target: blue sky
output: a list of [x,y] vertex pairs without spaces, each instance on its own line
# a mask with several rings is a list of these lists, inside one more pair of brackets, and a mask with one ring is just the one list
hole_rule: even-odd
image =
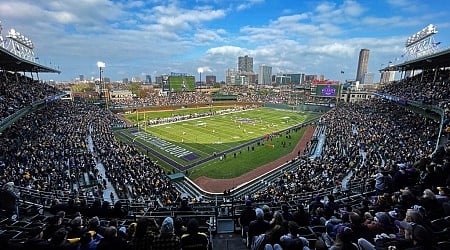
[[224,79],[225,71],[236,67],[238,56],[248,55],[254,58],[254,70],[258,71],[258,64],[265,64],[273,67],[272,72],[318,74],[323,74],[326,78],[336,80],[355,79],[359,51],[363,48],[370,48],[369,72],[375,72],[375,81],[379,80],[378,68],[402,56],[406,39],[429,24],[435,24],[439,32],[434,38],[442,49],[450,45],[450,2],[446,0],[425,1],[413,0],[316,1],[302,0],[214,0],[178,1],[147,0],[143,1],[119,0],[1,0],[0,11],[4,38],[9,29],[13,28],[30,38],[35,44],[35,52],[42,64],[60,68],[61,74],[40,74],[40,79],[70,81],[82,74],[87,78],[98,77],[97,61],[106,62],[104,74],[114,80],[138,76],[144,79],[147,74],[154,76],[174,72],[182,72],[198,76],[197,68],[204,67],[204,75],[216,75],[219,81]]

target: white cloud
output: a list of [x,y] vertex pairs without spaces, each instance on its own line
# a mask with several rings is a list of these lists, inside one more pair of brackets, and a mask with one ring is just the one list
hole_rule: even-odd
[[355,17],[361,16],[365,11],[365,9],[356,1],[345,1],[342,6],[343,14]]
[[348,44],[335,42],[335,43],[319,45],[320,46],[313,45],[309,48],[310,52],[317,53],[321,55],[324,55],[336,57],[344,56],[345,57],[349,57],[353,54],[355,53],[355,48]]
[[404,17],[396,16],[386,17],[388,18],[381,17],[377,17],[370,16],[362,18],[362,23],[368,25],[378,27],[384,29],[387,27],[393,28],[394,27],[404,27],[413,26],[417,25],[421,23],[421,21],[416,19],[417,18],[410,18],[408,19]]
[[194,41],[197,43],[201,43],[205,45],[214,42],[219,42],[224,41],[224,38],[222,36],[226,34],[226,31],[222,29],[216,30],[199,29],[199,30],[196,31],[194,35]]
[[279,17],[278,19],[272,22],[271,21],[271,25],[274,25],[287,26],[294,23],[294,24],[306,19],[310,17],[309,16],[307,13],[302,13],[300,14],[296,14],[292,15],[284,16]]
[[236,7],[237,11],[240,11],[251,8],[253,6],[256,4],[259,4],[264,3],[264,0],[245,0],[247,1],[243,1],[243,3],[241,3]]
[[405,11],[412,12],[423,11],[424,9],[424,4],[423,6],[422,2],[413,0],[386,0],[387,4],[392,6],[393,7],[398,9],[399,8]]
[[224,55],[237,56],[246,53],[246,49],[244,49],[240,47],[227,45],[227,46],[216,47],[208,49],[206,53],[206,54],[213,55]]
[[324,14],[329,13],[336,9],[336,4],[334,3],[329,2],[326,2],[319,4],[315,9],[319,14],[326,13]]

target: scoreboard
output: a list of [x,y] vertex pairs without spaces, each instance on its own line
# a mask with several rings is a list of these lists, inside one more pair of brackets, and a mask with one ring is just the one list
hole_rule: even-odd
[[169,91],[174,92],[186,92],[195,91],[195,78],[194,76],[180,75],[169,75],[168,78]]
[[330,81],[326,80],[324,81],[319,81],[315,80],[317,81],[313,81],[313,83],[311,86],[311,94],[318,97],[336,97],[339,93],[339,91],[340,85],[338,81]]
[[316,96],[323,97],[335,97],[338,95],[339,89],[339,85],[315,85],[315,91],[311,92],[314,93],[315,93]]

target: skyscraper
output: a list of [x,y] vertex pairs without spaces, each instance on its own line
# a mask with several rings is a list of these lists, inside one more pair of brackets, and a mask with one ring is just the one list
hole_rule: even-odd
[[261,64],[259,67],[258,84],[263,85],[268,85],[272,83],[272,67],[268,66],[264,65],[266,64]]
[[151,75],[146,75],[145,82],[146,83],[152,83],[151,79]]
[[361,83],[362,83],[364,76],[367,73],[368,69],[369,54],[370,50],[368,49],[361,49],[358,62],[358,66],[357,70],[356,81],[358,81]]
[[243,57],[238,57],[238,70],[241,72],[253,72],[253,58],[247,55]]

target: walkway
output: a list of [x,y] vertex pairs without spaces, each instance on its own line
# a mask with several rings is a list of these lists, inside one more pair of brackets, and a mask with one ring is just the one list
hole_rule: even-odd
[[95,151],[91,134],[92,132],[92,128],[90,125],[89,129],[88,142],[88,149],[95,157],[94,156],[94,160],[96,163],[96,168],[99,172],[101,179],[100,181],[103,182],[103,180],[106,180],[106,185],[105,189],[103,193],[103,200],[110,202],[110,204],[114,204],[113,203],[111,199],[110,194],[113,193],[114,199],[114,201],[120,200],[114,188],[107,178],[106,177],[105,172],[106,172],[104,167],[102,163],[98,160],[97,154]]

